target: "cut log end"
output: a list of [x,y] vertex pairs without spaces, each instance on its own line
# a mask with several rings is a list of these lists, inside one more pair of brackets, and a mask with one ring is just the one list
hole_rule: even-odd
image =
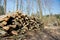
[[5,26],[4,25],[3,29],[8,31],[10,28],[11,27]]
[[14,30],[10,32],[14,35],[18,35],[18,32]]

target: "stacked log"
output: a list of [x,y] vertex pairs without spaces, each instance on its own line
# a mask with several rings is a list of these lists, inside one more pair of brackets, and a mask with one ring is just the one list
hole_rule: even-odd
[[41,22],[36,20],[36,18],[27,16],[27,15],[20,13],[16,13],[11,15],[6,15],[5,17],[1,18],[0,19],[0,28],[2,28],[7,34],[8,35],[18,35],[19,33],[23,33],[27,31],[28,30],[33,30],[41,27],[42,23]]

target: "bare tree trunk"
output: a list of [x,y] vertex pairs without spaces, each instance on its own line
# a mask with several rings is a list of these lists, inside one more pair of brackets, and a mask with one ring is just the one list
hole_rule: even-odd
[[20,8],[21,12],[23,8],[23,4],[22,0],[20,0]]
[[40,10],[40,19],[42,19],[42,5],[41,0],[40,1],[40,8],[39,6]]
[[27,12],[29,16],[29,8],[30,4],[29,0],[27,0]]
[[6,1],[8,0],[4,0],[4,12],[6,15]]
[[32,1],[32,7],[31,5],[32,9],[31,7],[32,11],[32,16],[33,14],[34,9],[32,8],[34,8],[33,1],[33,0]]
[[18,9],[18,0],[16,0],[16,12]]
[[42,5],[41,0],[38,0],[38,4],[40,12],[40,19],[42,19]]
[[52,18],[52,14],[50,8],[48,8],[50,14],[49,15],[50,18]]
[[15,5],[15,0],[12,2],[14,3],[13,7],[13,11],[14,13]]
[[50,18],[52,16],[51,7],[53,1],[51,0],[52,1],[48,0],[44,0],[45,4],[45,5],[47,8],[50,14],[49,15]]

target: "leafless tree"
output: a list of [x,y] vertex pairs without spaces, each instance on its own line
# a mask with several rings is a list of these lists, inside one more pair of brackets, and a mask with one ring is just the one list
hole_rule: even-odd
[[23,0],[20,0],[20,9],[22,12],[23,8]]
[[34,8],[34,0],[31,0],[31,4],[32,14],[33,16]]
[[37,0],[37,1],[39,7],[40,15],[40,19],[42,19],[42,2],[41,1],[43,0]]
[[4,0],[4,12],[6,15],[6,6],[7,0]]
[[27,12],[29,16],[30,13],[30,0],[27,0]]
[[51,8],[53,1],[54,0],[44,0],[45,4],[45,6],[49,11],[50,16],[49,14],[50,18],[52,15],[52,11],[51,13],[52,6]]
[[16,0],[16,10],[18,10],[18,0]]

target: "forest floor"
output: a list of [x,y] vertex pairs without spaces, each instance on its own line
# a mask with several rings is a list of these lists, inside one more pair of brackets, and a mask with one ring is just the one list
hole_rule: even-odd
[[12,39],[14,38],[9,38],[5,37],[0,40],[60,40],[60,30],[59,26],[55,27],[57,26],[49,26],[51,27],[45,26],[43,30],[39,31],[41,30],[33,31],[27,31],[27,32],[24,36],[26,37],[24,37],[20,35],[22,38]]

